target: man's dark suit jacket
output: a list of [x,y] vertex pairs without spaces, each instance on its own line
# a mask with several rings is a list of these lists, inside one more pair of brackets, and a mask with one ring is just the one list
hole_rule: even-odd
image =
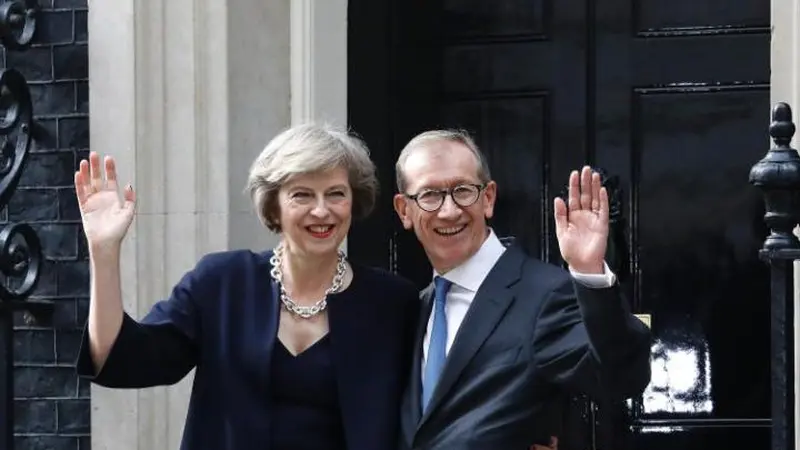
[[[196,367],[194,382],[181,450],[264,450],[270,448],[270,361],[278,327],[279,305],[270,276],[269,252],[258,254],[247,251],[232,251],[205,256],[176,286],[169,299],[156,304],[145,318],[138,323],[126,315],[119,335],[101,372],[95,377],[88,346],[88,334],[86,330],[78,363],[79,374],[90,378],[99,385],[118,388],[138,388],[176,383]],[[416,319],[419,313],[419,294],[413,284],[387,272],[354,265],[354,277],[345,297],[332,296],[328,308],[331,346],[346,441],[348,450],[385,450],[394,446],[398,438],[400,404],[410,361]]]
[[401,449],[452,450],[526,449],[543,438],[537,424],[552,425],[550,405],[559,404],[564,392],[584,393],[597,398],[627,398],[640,394],[650,381],[650,330],[631,314],[617,287],[590,290],[574,282],[569,272],[561,268],[527,257],[520,248],[512,245],[500,258],[480,287],[456,335],[441,376],[426,412],[422,415],[420,405],[422,344],[431,308],[432,286],[421,293],[424,303],[419,322],[410,382],[403,403]]

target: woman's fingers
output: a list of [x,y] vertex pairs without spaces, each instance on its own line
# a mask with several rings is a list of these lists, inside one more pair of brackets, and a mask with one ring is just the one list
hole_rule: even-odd
[[117,181],[117,177],[114,158],[110,156],[105,156],[104,160],[106,179],[107,188],[116,192],[118,187]]
[[92,189],[95,192],[102,190],[105,186],[101,169],[100,160],[100,156],[95,152],[90,152],[89,159],[89,167],[90,181]]

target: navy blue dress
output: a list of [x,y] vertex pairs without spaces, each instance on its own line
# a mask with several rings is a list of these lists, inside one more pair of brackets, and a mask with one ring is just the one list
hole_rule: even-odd
[[419,292],[412,283],[387,271],[353,264],[353,280],[347,289],[330,297],[327,307],[329,334],[299,358],[291,358],[277,338],[280,304],[270,283],[270,252],[256,253],[244,250],[208,254],[176,284],[168,298],[155,304],[145,317],[138,321],[126,314],[120,331],[101,372],[95,374],[88,347],[88,329],[84,329],[83,343],[77,364],[78,374],[97,384],[113,388],[140,388],[177,383],[194,369],[193,386],[180,450],[256,450],[313,449],[388,450],[398,444],[401,402],[410,371],[415,329],[420,311]]
[[280,340],[276,338],[272,364],[272,380],[271,384],[273,411],[272,450],[346,450],[332,358],[329,336],[327,334],[297,356],[293,356]]

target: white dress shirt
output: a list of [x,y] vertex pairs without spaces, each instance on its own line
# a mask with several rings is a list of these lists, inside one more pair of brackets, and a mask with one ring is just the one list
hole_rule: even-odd
[[[480,248],[475,254],[462,264],[449,271],[444,275],[440,275],[434,269],[434,276],[441,276],[452,283],[445,300],[445,312],[447,319],[447,331],[446,354],[448,354],[458,331],[479,288],[495,264],[506,250],[504,246],[491,229],[489,235]],[[570,271],[577,282],[593,288],[600,288],[612,286],[616,280],[615,276],[604,262],[604,274],[584,274]],[[423,375],[430,341],[430,334],[433,324],[433,309],[432,307],[423,342],[423,360],[421,366]]]

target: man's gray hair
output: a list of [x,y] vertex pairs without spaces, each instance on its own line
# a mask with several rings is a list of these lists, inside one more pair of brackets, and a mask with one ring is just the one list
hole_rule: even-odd
[[286,129],[272,139],[254,161],[251,167],[246,187],[261,222],[274,232],[280,232],[278,194],[281,187],[289,180],[300,175],[320,172],[340,167],[347,171],[350,185],[353,195],[353,217],[357,219],[367,216],[374,209],[378,188],[375,165],[370,158],[368,149],[365,143],[347,130],[323,123],[306,123]]
[[475,158],[478,166],[478,171],[477,176],[482,183],[488,183],[491,179],[491,173],[486,158],[480,150],[468,132],[460,129],[437,129],[423,132],[411,139],[402,150],[399,156],[395,167],[397,188],[399,192],[403,193],[407,187],[407,183],[403,171],[405,163],[413,151],[430,144],[442,142],[453,142],[461,144],[468,148]]

